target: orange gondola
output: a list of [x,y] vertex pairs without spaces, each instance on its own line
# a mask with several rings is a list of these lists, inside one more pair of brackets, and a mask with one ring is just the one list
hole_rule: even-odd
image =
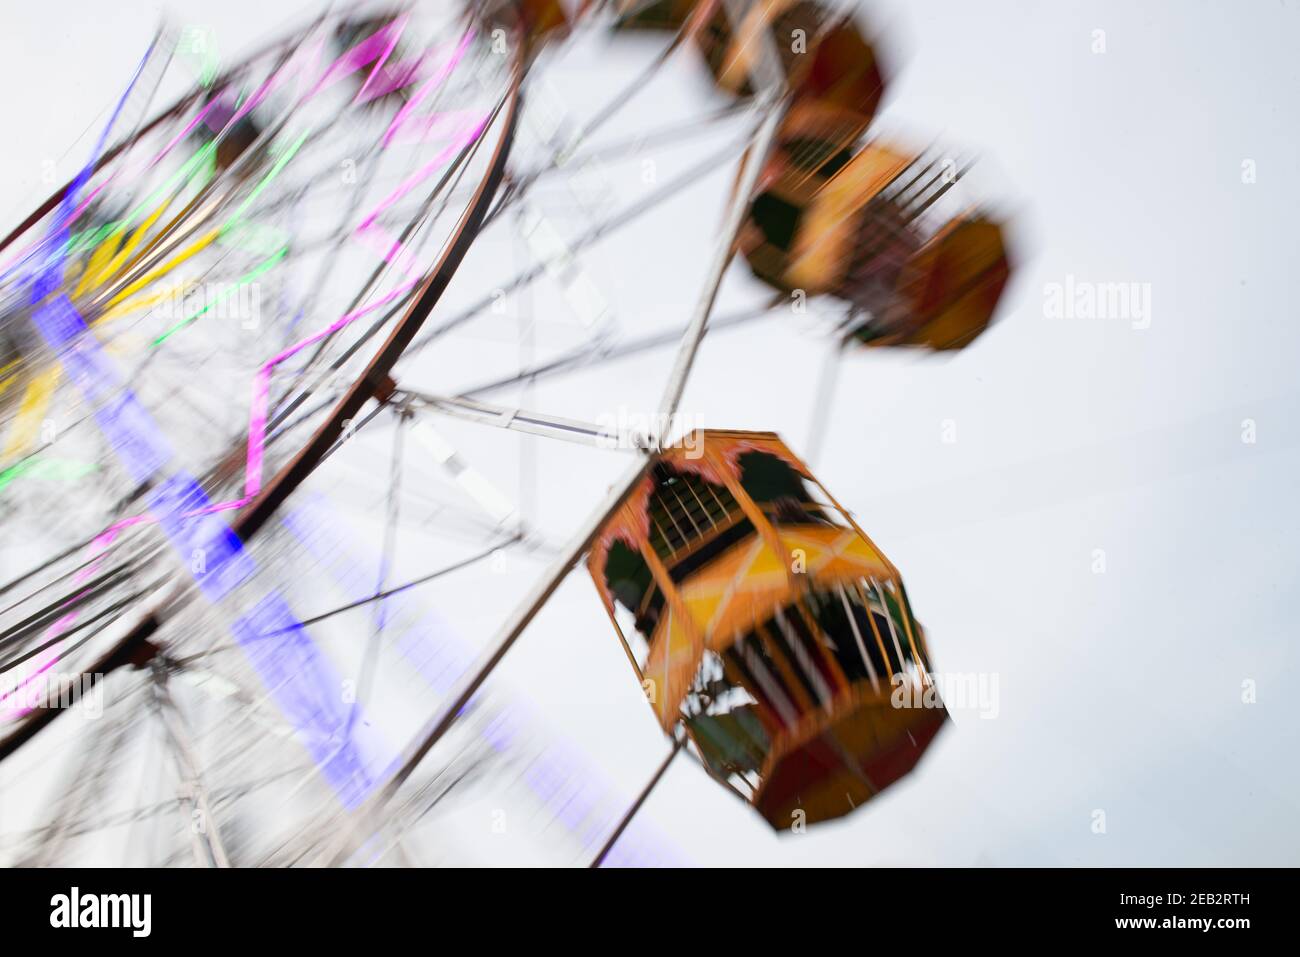
[[932,209],[956,181],[951,160],[908,152],[878,141],[870,141],[849,157],[843,150],[815,169],[784,145],[772,154],[738,243],[754,274],[780,290],[837,296],[856,307],[844,333],[847,341],[874,346],[913,346],[941,350],[962,348],[988,327],[1011,271],[1002,225],[982,211],[962,210],[935,229]]

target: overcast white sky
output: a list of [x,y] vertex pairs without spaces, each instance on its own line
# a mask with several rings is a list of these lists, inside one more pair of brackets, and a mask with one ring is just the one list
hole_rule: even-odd
[[[914,774],[849,819],[779,838],[688,761],[677,762],[642,814],[698,864],[792,865],[969,864],[1300,864],[1295,686],[1300,432],[1294,412],[1300,321],[1293,292],[1300,67],[1300,8],[1296,3],[1090,2],[1050,4],[926,0],[864,5],[892,74],[881,125],[922,145],[933,139],[981,156],[977,195],[1014,212],[1017,268],[995,328],[957,357],[931,361],[873,351],[844,364],[817,472],[902,571],[940,672],[997,674],[999,714],[990,721],[960,710]],[[225,56],[244,48],[313,4],[217,3],[6,2],[0,44],[4,147],[0,152],[0,217],[12,224],[49,191],[40,178],[49,159],[66,179],[84,153],[67,151],[115,98],[164,10],[174,22],[210,25]],[[532,697],[553,727],[630,794],[666,750],[584,570],[571,575],[493,680]],[[773,429],[803,449],[826,344],[810,321],[784,316],[706,341],[682,408],[708,426]],[[732,172],[723,168],[679,204],[583,259],[627,334],[685,321],[709,257]],[[621,456],[454,424],[445,428],[466,455],[513,494],[525,441],[537,456],[538,490],[521,493],[530,516],[550,539],[562,542],[626,465]],[[655,407],[672,357],[663,352],[537,388],[531,406],[581,419]],[[513,557],[505,574],[477,574],[423,594],[468,642],[483,643],[543,565]],[[582,44],[542,63],[557,95],[581,117],[647,61],[652,45]],[[517,349],[490,325],[465,333],[404,370],[414,384],[447,392],[510,368]],[[1077,281],[1149,283],[1150,327],[1124,319],[1051,319],[1044,314],[1045,285]],[[676,62],[609,131],[609,137],[704,111],[710,94],[695,63]],[[519,247],[505,233],[485,244],[452,291],[467,302]],[[418,575],[468,546],[439,543],[435,530],[403,541],[396,579]],[[737,266],[722,291],[721,315],[757,300],[763,290]],[[620,204],[644,189],[636,163],[608,170]],[[543,287],[516,308],[551,317],[565,309],[558,293]],[[478,809],[463,819],[465,848],[490,839]],[[573,328],[538,325],[539,348],[559,347]],[[661,175],[692,158],[686,149],[663,158]],[[1256,703],[1242,702],[1244,681],[1255,681]],[[1257,441],[1242,442],[1245,419],[1254,420]],[[1094,833],[1095,810],[1105,811],[1106,833]]]

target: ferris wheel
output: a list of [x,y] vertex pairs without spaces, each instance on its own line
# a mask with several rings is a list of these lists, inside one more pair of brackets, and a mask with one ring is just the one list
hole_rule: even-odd
[[[854,11],[823,2],[468,0],[458,4],[346,6],[326,12],[237,63],[218,68],[195,33],[162,28],[149,44],[81,170],[0,241],[0,522],[22,568],[0,584],[0,784],[7,813],[0,853],[7,861],[226,865],[361,864],[418,861],[421,829],[478,783],[511,769],[590,863],[640,862],[628,825],[671,761],[683,754],[779,831],[850,815],[914,767],[947,718],[931,679],[930,647],[897,569],[791,447],[775,433],[682,427],[681,400],[705,336],[826,301],[837,315],[820,329],[835,359],[857,349],[961,350],[989,325],[1010,272],[1002,222],[963,193],[964,164],[875,135],[886,72]],[[583,805],[528,741],[529,714],[483,685],[561,583],[583,562],[630,669],[668,741],[664,760],[641,793]],[[621,278],[587,263],[614,234],[635,236],[688,183],[722,167],[733,172],[722,220],[683,227],[717,234],[691,308],[675,328],[639,331],[615,323],[604,291]],[[561,542],[542,534],[440,428],[448,420],[621,453],[628,468]],[[656,351],[672,356],[656,413],[635,423],[578,420],[526,405],[535,384]],[[485,652],[453,644],[412,598],[422,583],[478,575],[515,550],[549,561],[512,608],[500,608]],[[545,350],[526,327],[501,323],[506,365],[457,388],[431,390],[416,364],[525,290],[544,286],[573,318]],[[655,48],[594,111],[568,116],[548,96],[548,75],[568,48],[591,38]],[[457,489],[468,510],[436,510],[428,528],[466,543],[454,561],[407,581],[397,577],[393,549],[413,505],[429,502],[409,463],[417,455]],[[621,143],[595,141],[680,59],[707,71],[714,97]],[[672,150],[681,170],[621,205],[594,186],[604,163]],[[369,493],[379,540],[372,556],[333,518],[329,477],[346,462]],[[715,316],[715,303],[734,259],[767,288],[751,310]],[[829,415],[830,370],[824,370],[812,445],[821,441]],[[556,194],[577,205],[578,230],[550,214]],[[188,91],[168,106],[157,102],[180,75]],[[520,255],[499,262],[500,236]],[[898,707],[900,687],[924,705]]]

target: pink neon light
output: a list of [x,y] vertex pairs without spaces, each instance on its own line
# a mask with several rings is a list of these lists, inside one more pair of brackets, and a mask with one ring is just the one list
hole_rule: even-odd
[[404,14],[394,23],[395,27],[392,36],[376,61],[374,66],[353,100],[354,104],[362,102],[362,98],[371,86],[383,69],[385,64],[395,48],[408,21],[410,15]]
[[411,99],[401,108],[386,132],[382,141],[383,146],[388,146],[398,129],[405,124],[408,116],[439,86],[445,81],[463,57],[475,35],[475,31],[469,30],[462,38],[453,53],[437,72],[428,79]]
[[[10,698],[23,692],[41,675],[45,673],[61,659],[61,648],[57,646],[48,650],[34,670],[30,673],[14,688],[0,696],[0,721],[14,720],[30,713],[35,709],[10,702]],[[111,526],[95,538],[89,545],[90,553],[97,556],[75,576],[74,583],[81,583],[98,570],[108,546],[114,540],[121,528],[134,524],[142,519],[137,517],[120,521]],[[56,639],[75,622],[79,614],[76,609],[56,620],[41,637],[46,641]],[[87,595],[85,591],[66,600],[65,606]]]
[[428,163],[405,180],[364,219],[358,228],[358,232],[364,230],[373,224],[376,218],[409,192],[422,181],[443,165],[466,144],[476,138],[486,126],[488,117],[485,113],[477,123],[463,127],[456,139]]
[[429,142],[446,134],[442,128],[454,123],[457,128],[455,135],[461,135],[465,126],[472,126],[478,119],[487,119],[487,114],[472,110],[449,110],[422,117],[409,119],[393,138],[394,143],[405,144]]
[[354,102],[361,104],[371,101],[414,83],[426,59],[425,55],[416,58],[404,60],[391,67],[385,66],[382,71],[383,77],[367,95],[363,96],[364,87]]
[[343,316],[330,325],[287,349],[263,365],[255,378],[253,399],[250,411],[250,422],[246,466],[245,497],[240,504],[249,500],[260,492],[262,484],[262,471],[269,389],[271,373],[276,365],[292,356],[304,348],[338,331],[365,315],[387,304],[411,288],[419,282],[419,276],[397,287],[377,301]]
[[198,125],[217,104],[220,99],[220,94],[214,98],[194,117],[188,123],[149,163],[147,168],[152,168]]

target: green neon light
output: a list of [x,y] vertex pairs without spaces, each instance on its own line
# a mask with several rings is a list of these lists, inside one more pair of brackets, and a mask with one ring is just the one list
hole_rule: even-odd
[[271,169],[221,227],[223,233],[234,227],[241,219],[245,211],[257,198],[264,189],[293,157],[305,140],[308,134],[304,132],[283,152]]
[[0,492],[17,479],[24,476],[37,479],[68,482],[78,480],[99,470],[97,465],[64,459],[47,459],[29,458],[0,472]]
[[235,283],[223,290],[217,297],[190,316],[183,319],[152,341],[151,347],[157,347],[173,334],[196,320],[214,306],[223,301],[245,285],[275,266],[289,252],[286,245],[273,255],[248,272]]

